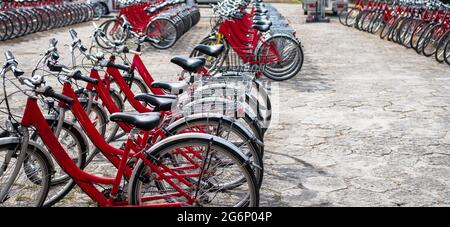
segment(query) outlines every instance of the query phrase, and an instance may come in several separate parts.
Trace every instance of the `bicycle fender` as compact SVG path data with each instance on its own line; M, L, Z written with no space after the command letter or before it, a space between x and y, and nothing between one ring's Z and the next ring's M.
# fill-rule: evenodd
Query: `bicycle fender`
M48 160L48 161L50 164L50 171L53 173L55 170L55 168L53 160L51 156L47 150L42 146L31 140L30 140L28 144L28 146L32 146L33 150L36 149L43 153ZM0 138L0 144L1 146L9 144L21 144L21 139L18 137L3 137L5 138Z
M237 156L238 160L243 163L249 163L250 158L245 155L238 147L231 142L217 136L201 133L183 133L166 138L155 144L151 148L145 152L148 157L156 157L159 151L173 146L173 143L177 141L182 142L190 142L196 140L200 140L204 141L209 142L214 145L221 147L225 149L230 149L234 151ZM142 163L142 160L138 161Z

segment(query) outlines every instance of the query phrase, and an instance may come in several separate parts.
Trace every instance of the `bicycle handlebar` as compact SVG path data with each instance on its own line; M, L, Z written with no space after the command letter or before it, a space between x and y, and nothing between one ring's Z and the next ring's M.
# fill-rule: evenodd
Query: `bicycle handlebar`
M76 80L80 80L88 83L97 84L99 80L91 78L84 75L82 73L80 70L74 70L72 71L68 71L70 77Z
M56 93L54 91L50 86L42 87L41 86L44 82L44 77L36 75L32 78L21 77L24 73L23 71L17 68L18 64L14 56L11 51L7 51L3 54L5 55L6 63L2 70L1 74L4 75L4 73L10 69L18 79L20 83L29 87L33 89L37 93L44 95L44 96L54 98L65 103L69 105L73 104L74 100L64 95Z
M78 39L78 37L77 33L74 29L70 29L69 32L69 33L71 36L72 40L74 40Z
M71 98L67 96L60 94L56 93L51 86L46 86L43 90L43 92L39 92L43 95L47 97L53 98L63 102L69 105L69 106L73 104L74 102L75 101Z
M7 50L5 53L6 64L4 68L5 69L8 67L10 68L13 73L15 77L19 77L23 75L24 73L24 71L18 68L17 65L18 65L17 61L16 61L14 56L11 51ZM3 72L1 73L5 73L5 70L2 70Z
M57 38L51 38L49 41L50 48L56 48L56 46L58 42L56 39Z

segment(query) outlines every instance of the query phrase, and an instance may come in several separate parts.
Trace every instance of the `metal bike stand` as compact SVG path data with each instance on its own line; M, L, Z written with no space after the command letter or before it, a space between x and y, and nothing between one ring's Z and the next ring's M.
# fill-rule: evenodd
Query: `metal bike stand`
M327 0L317 0L315 4L315 12L308 12L308 16L306 20L307 23L312 23L323 22L328 23L330 22L330 18L325 16L325 1Z

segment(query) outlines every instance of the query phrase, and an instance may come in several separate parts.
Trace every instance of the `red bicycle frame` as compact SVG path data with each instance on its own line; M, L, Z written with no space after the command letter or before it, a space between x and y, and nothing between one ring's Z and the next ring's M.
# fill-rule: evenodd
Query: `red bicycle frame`
M220 37L222 36L225 38L232 48L244 62L252 64L263 64L277 62L281 59L280 55L277 50L274 43L266 43L262 38L259 32L251 27L252 23L251 16L250 14L244 12L242 19L236 19L223 21L220 25L218 31ZM260 43L269 49L269 51L261 56L255 56L254 52L259 42Z
M152 76L147 69L141 58L139 54L135 54L131 62L130 69L131 72L137 71L147 86L150 90L152 94L159 95L166 95L166 91L160 88L151 87L154 81L155 81ZM104 83L108 86L109 82L108 75L112 77L124 92L124 93L128 99L133 99L134 94L130 93L131 91L125 93L125 90L129 89L129 88L119 70L113 67L109 67L105 76ZM206 76L210 76L207 69L205 67L201 67L197 73L197 75ZM113 56L109 59L113 62L116 60ZM135 109L141 109L141 107L136 107L132 104ZM139 106L140 102L137 102L135 104Z
M71 108L73 112L92 140L97 142L96 144L110 161L118 168L117 173L115 178L109 178L96 176L88 173L82 170L77 166L66 152L48 125L37 103L37 99L32 97L28 98L21 124L24 128L35 127L40 137L62 169L71 176L77 185L90 197L101 206L123 206L127 205L125 201L116 201L112 198L106 196L95 187L95 184L113 185L111 194L113 198L118 193L123 175L131 176L131 169L126 165L129 158L136 157L140 159L154 171L159 176L159 180L163 180L173 187L178 192L167 195L151 196L145 199L150 201L173 197L185 197L191 205L194 201L191 196L180 187L172 181L173 178L187 186L190 187L191 183L184 178L198 176L198 174L179 174L175 172L181 169L176 168L170 168L162 164L157 165L148 160L142 152L134 152L134 150L138 150L148 138L149 133L145 133L140 145L135 145L132 139L128 139L124 150L117 149L107 144L96 130L92 123L83 109L69 83L65 83L63 91L66 96L73 98L74 102ZM153 204L148 206L181 206L181 203L170 203L168 204ZM183 167L183 169L197 167Z

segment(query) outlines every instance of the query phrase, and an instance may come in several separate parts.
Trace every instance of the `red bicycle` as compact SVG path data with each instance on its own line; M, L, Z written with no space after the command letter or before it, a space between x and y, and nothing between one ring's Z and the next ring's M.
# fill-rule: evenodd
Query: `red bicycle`
M177 100L170 96L157 96L145 94L140 94L135 96L125 83L118 73L117 64L106 62L102 59L96 59L96 66L91 69L91 79L78 76L78 80L82 80L89 83L83 91L81 98L96 96L111 114L118 113L119 109L110 95L107 85L109 80L106 80L106 84L96 82L101 81L97 68L100 67L99 62L108 67L109 72L117 76L118 84L122 84L125 93L134 97L132 102L138 111L142 113L147 113L151 111L156 111L160 112L164 123L151 131L148 135L144 134L143 139L138 142L147 141L153 144L169 135L174 135L189 132L196 132L212 134L232 141L246 155L250 158L258 184L262 183L263 164L261 156L260 144L246 129L233 119L225 116L214 114L200 114L190 115L186 118L172 113L171 110ZM99 152L108 154L108 147L105 141L100 139L101 135L95 131L95 126L87 120L82 120L88 118L85 112L81 112L72 108L76 119L92 140L97 150L90 153L88 159L82 163L88 164ZM74 184L62 188L46 205L51 205L60 200L73 188ZM50 59L46 65L53 72L60 73L67 70L66 66L58 64L56 59ZM75 91L71 89L70 84L65 83L63 94L68 96L74 98ZM117 125L127 134L131 132L133 128L132 125L126 124L118 121ZM49 56L58 56L56 51L55 42L51 43L51 47L47 54ZM246 181L243 179L234 178L236 179L227 185L238 186L237 182ZM65 111L61 110L56 114L60 117L59 121L64 121ZM138 101L142 101L154 108L149 108L143 105ZM93 55L87 55L91 59L95 58ZM76 95L80 99L80 92ZM118 163L111 160L116 166ZM224 185L222 189L225 189L225 183ZM70 78L75 79L72 75Z
M17 64L11 53L7 51L6 55L7 63L1 72L3 79L6 72L12 71L22 84L29 86L33 90L33 95L29 96L22 120L19 125L15 124L15 129L21 133L20 139L2 138L0 144L0 154L13 159L17 162L3 162L0 174L0 200L2 205L42 205L49 187L51 172L51 161L42 149L29 150L29 133L30 127L34 127L52 155L61 167L71 176L75 183L97 203L101 206L122 206L129 205L166 206L195 205L208 203L213 206L212 199L219 199L220 184L211 185L209 180L220 163L227 163L239 169L232 171L239 176L245 176L247 192L242 199L233 204L238 206L257 205L258 193L251 167L245 165L246 159L235 146L221 138L206 134L188 133L173 136L157 143L145 152L141 149L147 148L148 133L160 123L160 117L158 113L141 114L119 113L112 116L110 120L131 124L133 128L127 140L124 150L114 149L104 142L105 146L108 150L107 157L118 166L116 177L110 178L95 176L80 169L67 154L49 127L37 103L38 95L59 100L61 106L69 106L76 113L80 113L79 120L89 125L90 119L83 115L85 111L67 82L64 86L64 95L56 94L52 88L44 85L43 77L30 79L23 76L23 72L17 68ZM201 154L202 160L195 166L185 165L193 158L184 156L190 152L194 154ZM97 184L113 186L110 190L100 191L96 186ZM99 141L103 139L93 127L90 131ZM26 198L26 203L10 196L19 195ZM128 184L122 185L123 176L130 176ZM130 175L130 163L133 163L133 171ZM143 140L138 136L144 130ZM128 186L128 192L124 193L124 186ZM208 195L211 191L215 191L212 195Z
M141 37L136 39L137 46L136 51L131 50L127 47L122 45L116 46L110 42L110 45L113 46L110 61L114 62L121 59L125 65L121 64L111 64L115 67L109 67L105 76L104 83L120 92L124 103L131 106L132 110L140 108L134 99L134 94L125 94L125 91L133 87L136 92L145 93L150 93L158 95L168 94L177 95L184 91L183 97L188 98L190 101L192 97L200 97L196 94L206 94L223 93L224 90L229 90L237 86L227 81L243 84L247 83L249 93L245 93L245 105L248 105L243 121L254 132L258 139L262 140L264 131L270 123L270 102L267 92L259 81L247 78L247 82L237 80L244 77L242 74L234 73L227 73L223 80L200 87L195 87L192 81L196 80L192 77L198 76L203 80L210 81L211 76L204 66L204 60L200 59L173 58L173 62L179 65L190 74L188 78L180 77L180 81L173 83L155 82L142 60L139 53L141 45L149 37ZM217 56L224 50L222 46L208 46L200 45L195 48L204 53ZM127 53L132 53L134 54L131 60L127 58ZM95 32L94 37L101 36L100 32ZM189 62L193 65L197 63L197 67L190 67ZM121 69L125 73L122 75L119 70L113 68ZM120 85L116 82L124 80ZM226 95L222 101L226 102ZM217 104L219 100L214 99ZM255 121L255 117L259 122Z
M114 43L123 43L129 38L133 36L139 36L143 34L158 41L159 42L151 42L151 45L159 49L166 49L172 47L179 38L191 28L197 24L200 19L200 14L198 9L195 5L189 4L185 4L177 0L171 1L158 1L150 3L144 3L128 6L121 8L118 18L106 21L100 25L106 35L106 38ZM98 44L105 48L111 48L102 42L97 40Z
M268 10L256 3L248 13L246 9L247 3L242 5L239 2L233 10L226 5L213 8L214 12L218 14L218 18L212 29L211 34L199 43L209 45L225 44L226 48L223 54L214 58L208 56L208 69L211 74L228 71L236 71L257 73L258 75L263 74L271 79L279 81L286 80L298 74L302 67L303 63L303 51L300 43L294 36L283 33L277 33L273 34L267 33L270 29L272 24L267 17ZM202 56L204 55L195 49L190 56Z

